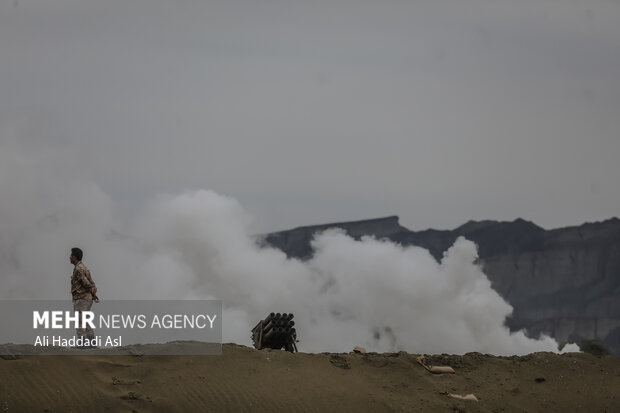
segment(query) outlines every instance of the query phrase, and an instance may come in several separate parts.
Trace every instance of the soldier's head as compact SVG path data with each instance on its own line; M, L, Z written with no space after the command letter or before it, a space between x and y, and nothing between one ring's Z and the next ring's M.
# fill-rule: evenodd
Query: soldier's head
M83 252L80 248L76 247L75 247L71 249L70 260L70 262L75 265L76 264L83 259Z

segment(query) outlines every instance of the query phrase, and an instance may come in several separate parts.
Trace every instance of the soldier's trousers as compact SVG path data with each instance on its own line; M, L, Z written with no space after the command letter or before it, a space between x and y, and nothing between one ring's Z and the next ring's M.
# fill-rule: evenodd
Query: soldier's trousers
M74 311L79 312L79 320L82 320L82 316L81 311L90 311L92 304L92 299L73 299L73 305ZM77 337L85 337L90 339L94 337L94 330L89 326L87 324L85 328L76 328Z

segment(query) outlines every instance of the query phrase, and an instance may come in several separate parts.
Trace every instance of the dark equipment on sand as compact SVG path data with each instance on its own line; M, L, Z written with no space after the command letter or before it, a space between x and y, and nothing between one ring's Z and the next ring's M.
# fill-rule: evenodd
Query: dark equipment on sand
M264 348L281 349L292 352L297 352L296 341L297 343L296 329L294 328L295 322L292 320L295 315L284 313L275 313L271 312L265 319L260 321L252 330L252 338L254 347L259 350Z

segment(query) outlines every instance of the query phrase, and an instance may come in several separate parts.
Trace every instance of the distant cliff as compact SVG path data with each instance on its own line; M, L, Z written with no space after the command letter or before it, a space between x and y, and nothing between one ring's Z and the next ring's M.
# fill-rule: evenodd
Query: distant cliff
M269 234L264 237L264 242L283 251L290 257L309 259L312 255L310 242L314 234L329 228L341 228L356 240L367 234L379 238L386 238L403 245L415 245L428 249L438 261L460 235L478 244L480 262L492 285L514 308L513 316L508 320L509 327L514 330L525 328L533 337L544 331L560 342L588 339L599 340L615 354L620 356L620 221L617 217L606 221L546 231L531 222L520 219L510 222L484 221L471 221L453 230L439 230L411 231L399 224L397 215L384 218L303 227Z

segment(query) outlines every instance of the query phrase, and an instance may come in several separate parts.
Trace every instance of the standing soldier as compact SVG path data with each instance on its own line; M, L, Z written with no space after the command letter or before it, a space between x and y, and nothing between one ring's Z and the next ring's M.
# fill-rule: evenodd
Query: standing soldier
M90 311L93 301L98 302L97 290L96 286L91 277L89 269L82 263L83 251L79 248L75 247L71 249L70 262L75 266L73 272L71 279L71 291L74 311L80 312L80 321L82 318L81 311ZM90 340L94 339L94 331L87 324L86 328L77 328L77 337L83 337Z

